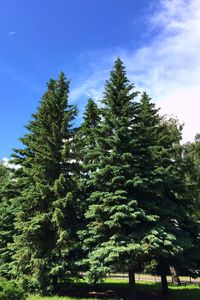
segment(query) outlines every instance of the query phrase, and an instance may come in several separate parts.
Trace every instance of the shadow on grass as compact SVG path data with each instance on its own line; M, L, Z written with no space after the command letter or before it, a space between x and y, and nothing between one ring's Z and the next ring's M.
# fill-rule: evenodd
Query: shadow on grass
M113 300L115 299L128 300L129 290L128 284L124 282L114 283L105 282L100 284L94 285L90 285L84 282L72 283L63 285L60 289L60 296L67 296L72 297L75 299L87 299L91 298L104 299L108 299ZM160 283L141 283L137 285L137 295L133 300L200 300L200 287L198 286L170 287L168 296L161 295L161 287Z
M189 286L184 286L178 287L176 288L172 286L170 289L170 291L168 299L171 300L200 300L200 285L187 285Z

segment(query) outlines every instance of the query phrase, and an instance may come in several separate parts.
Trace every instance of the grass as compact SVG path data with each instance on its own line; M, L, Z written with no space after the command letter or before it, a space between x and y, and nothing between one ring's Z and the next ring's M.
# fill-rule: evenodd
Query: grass
M177 287L170 284L169 287L169 293L168 297L163 298L160 294L161 287L160 283L144 282L139 282L137 285L137 289L139 292L138 300L183 300L200 300L200 285L188 285ZM123 299L123 296L127 294L128 288L128 280L113 279L109 278L99 285L97 289L99 293L99 298L106 298L111 300L118 299ZM29 296L28 300L72 300L79 299L83 300L87 298L88 300L97 299L98 295L94 299L94 295L88 293L88 287L92 291L91 286L90 288L86 282L81 282L73 284L70 288L69 297L61 297L55 296L49 297L33 296ZM108 294L102 294L107 291ZM76 294L78 291L78 295ZM71 296L74 295L74 297Z
M200 286L196 285L190 285L186 286L177 287L171 286L170 288L171 294L169 298L169 300L200 300Z
M73 300L77 299L73 297L74 298L70 297L60 297L56 296L52 297L47 297L35 296L31 296L27 299L30 300ZM87 299L82 298L81 300L92 300L92 299L93 298ZM93 300L97 300L98 299L93 299Z
M56 297L58 296L52 297L45 297L35 296L31 296L27 299L30 300L70 300L75 298L63 297Z

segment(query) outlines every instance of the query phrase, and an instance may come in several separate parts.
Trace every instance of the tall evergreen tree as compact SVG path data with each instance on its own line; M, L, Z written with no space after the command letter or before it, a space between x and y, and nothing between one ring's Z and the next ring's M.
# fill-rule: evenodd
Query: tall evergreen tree
M76 145L77 147L76 151L77 155L77 160L79 160L81 167L81 173L83 173L83 178L89 177L91 171L95 169L99 154L95 152L97 143L96 138L97 132L99 125L101 116L100 115L100 110L94 100L90 99L89 99L87 104L85 110L83 117L83 122L78 130L76 135L77 137L77 141Z
M82 195L82 218L87 208L87 200L88 196L91 191L91 187L88 183L88 178L90 178L91 172L97 168L97 164L99 153L95 151L97 142L96 139L96 132L97 132L100 120L100 111L95 102L91 99L89 99L87 104L85 110L83 117L83 122L76 132L75 139L75 147L76 159L78 163L79 167L78 171L79 191Z
M184 228L185 233L189 234L190 238L190 247L185 247L183 254L176 262L177 268L180 273L186 274L192 277L197 277L200 273L200 258L199 260L200 254L200 207L199 188L200 184L199 177L200 173L199 169L200 153L200 143L199 134L196 134L195 141L183 145L183 152L182 154L184 165L182 169L182 174L184 175L186 184L185 199L187 200L185 210L186 214L185 218L182 222L182 225Z
M104 106L102 110L102 118L96 139L97 139L96 151L99 151L99 157L98 168L92 172L89 182L95 187L95 192L93 192L88 200L90 204L86 216L88 223L88 235L85 241L85 247L89 250L88 261L90 268L90 272L95 278L106 272L111 271L121 270L129 272L129 281L131 289L131 293L134 293L135 285L134 271L137 270L139 262L147 250L145 244L142 227L144 222L155 222L155 217L147 214L138 204L136 196L133 192L133 186L138 184L138 180L136 174L137 170L134 155L134 148L135 144L132 133L135 116L137 112L137 105L134 100L138 93L132 90L135 85L130 84L126 76L126 72L120 59L117 59L109 81L106 84L104 99L101 101Z
M149 245L148 256L157 260L158 266L158 271L161 275L163 286L163 290L167 292L167 286L166 275L169 271L169 267L166 261L167 258L175 256L181 249L176 237L176 228L173 223L176 219L175 212L177 209L177 200L175 196L180 189L182 182L179 178L179 165L177 162L177 152L180 139L180 132L177 127L173 127L174 131L170 131L171 127L163 121L159 114L159 110L155 108L155 104L152 103L147 93L143 93L140 102L133 132L136 138L135 149L135 158L138 164L138 185L134 187L140 207L146 211L150 215L156 215L157 221L153 224L146 223L143 227L147 234L146 241Z
M9 265L11 261L11 252L8 245L12 242L14 232L13 231L13 226L14 216L10 198L12 198L13 194L9 193L10 177L10 170L2 163L0 163L0 276L6 277L9 278Z
M83 122L76 132L75 137L75 147L76 159L79 166L77 175L79 184L78 185L80 202L79 209L81 213L79 225L80 225L79 232L80 246L81 250L83 250L81 246L83 241L85 237L85 231L86 221L84 215L88 208L88 203L87 199L91 193L94 189L90 183L89 185L89 179L92 171L96 170L98 161L99 153L96 149L97 141L96 136L100 121L100 110L95 102L91 99L89 99L86 106L85 111L83 115ZM80 270L86 270L87 267L82 262L81 258L78 263ZM86 256L85 250L82 253L82 258Z
M184 151L185 171L188 190L191 197L191 194L194 200L195 213L196 217L200 220L200 134L197 134L194 142L191 142L184 145Z
M185 167L184 162L183 147L180 143L181 139L181 133L182 125L178 124L177 120L171 119L163 123L167 133L165 141L165 146L167 141L167 145L168 158L166 166L169 165L166 169L164 185L164 197L165 201L168 206L168 211L164 206L163 208L165 224L167 230L173 234L176 238L176 244L179 245L180 251L170 256L165 257L165 261L170 265L170 269L175 269L177 274L186 274L191 275L194 268L194 264L198 265L199 249L200 249L198 240L199 233L199 229L193 216L194 210L194 202L192 193L188 193L187 182L185 176Z
M89 251L89 260L91 274L98 275L109 270L128 270L130 286L134 291L134 270L141 266L142 262L155 259L158 265L158 271L161 275L163 286L163 291L167 291L166 275L169 270L170 259L174 258L183 251L184 244L183 239L184 230L180 227L181 219L178 214L182 210L182 218L184 214L184 186L183 177L180 177L181 165L181 148L180 143L181 133L178 127L172 122L163 121L154 105L146 93L143 93L139 104L133 101L138 92L131 93L133 86L128 82L122 62L118 59L112 72L110 80L106 84L105 96L103 100L102 118L96 139L97 140L96 151L99 151L99 157L98 168L92 172L90 181L96 189L89 198L89 207L86 217L88 221L88 236L84 242Z
M183 261L184 253L189 253L195 249L194 237L192 233L194 226L190 207L192 201L187 199L182 156L182 147L180 143L182 126L177 123L175 119L166 120L160 117L158 113L147 94L143 93L140 103L137 117L135 121L136 127L134 132L136 136L136 159L139 163L139 184L135 191L137 192L137 197L140 207L144 209L148 214L153 214L157 216L157 221L150 230L153 234L153 241L151 236L146 238L149 244L149 256L157 261L157 272L161 275L163 291L167 293L167 283L166 276L169 271L169 266L175 270L178 266L178 261ZM147 224L146 231L149 225Z
M72 254L75 248L76 240L76 200L73 192L76 188L73 178L74 168L72 148L73 138L72 121L76 114L76 107L68 105L68 97L69 81L66 80L62 72L58 80L50 80L48 84L48 90L43 96L37 111L30 122L27 127L28 133L21 140L25 147L22 149L15 150L14 159L14 163L20 166L15 175L15 179L21 187L20 195L15 199L16 217L15 227L18 233L15 237L13 245L13 249L14 253L13 257L12 270L13 275L21 280L31 288L45 294L56 292L57 283L73 275L74 263L75 258Z

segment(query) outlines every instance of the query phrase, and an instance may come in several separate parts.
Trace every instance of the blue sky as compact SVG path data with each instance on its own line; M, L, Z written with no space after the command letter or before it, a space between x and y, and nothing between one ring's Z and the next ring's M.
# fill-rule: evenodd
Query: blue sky
M178 116L181 121L186 123L184 134L185 141L193 138L195 133L200 131L200 124L197 112L200 99L200 4L199 0L124 0L33 0L8 0L0 2L0 80L1 84L0 101L1 105L0 116L0 159L7 157L12 153L11 148L19 147L18 138L23 135L25 131L24 126L35 111L39 101L46 88L45 84L51 77L56 78L61 70L71 79L70 103L78 103L81 115L88 97L92 97L98 100L101 96L104 83L108 76L116 57L120 56L126 65L129 78L136 84L137 88L148 91L156 103L162 108L162 112Z

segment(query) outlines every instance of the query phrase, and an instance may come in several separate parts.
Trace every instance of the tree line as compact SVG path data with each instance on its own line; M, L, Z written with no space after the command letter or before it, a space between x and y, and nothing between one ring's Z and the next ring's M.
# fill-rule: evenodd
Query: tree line
M146 91L140 94L128 79L122 61L118 58L105 85L104 94L98 105L90 98L87 103L82 124L76 128L77 107L69 104L69 82L62 72L57 80L51 79L35 113L26 127L27 132L20 140L23 146L19 149L14 149L12 156L12 167L8 168L0 164L0 276L20 281L27 290L45 295L57 293L60 285L80 276L80 272L88 272L89 279L93 282L97 282L109 272L128 272L129 276L130 293L135 294L135 272L145 272L161 275L163 290L167 290L167 276L171 269L175 280L181 275L199 276L200 270L200 199L199 195L200 179L200 138L197 134L195 142L182 145L181 140L182 125L175 119L162 117Z

